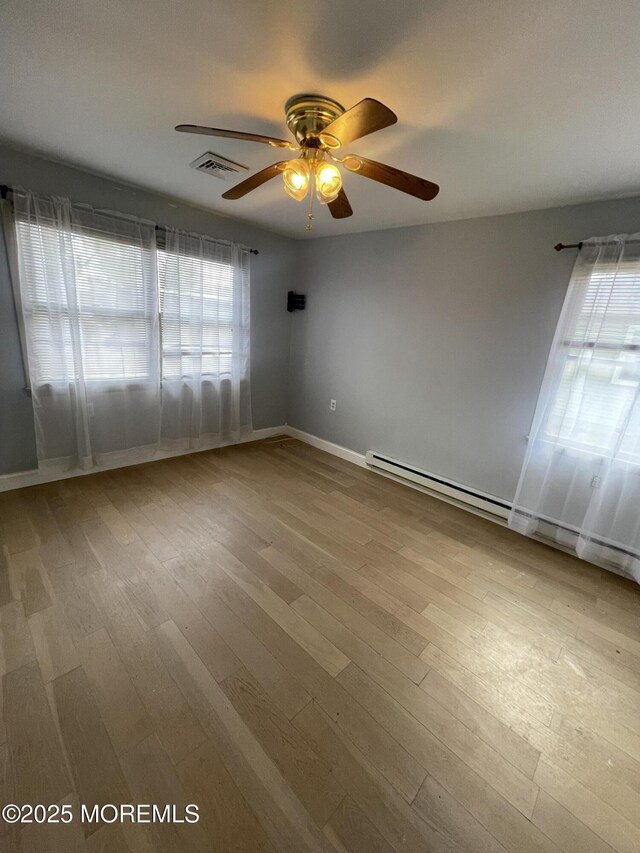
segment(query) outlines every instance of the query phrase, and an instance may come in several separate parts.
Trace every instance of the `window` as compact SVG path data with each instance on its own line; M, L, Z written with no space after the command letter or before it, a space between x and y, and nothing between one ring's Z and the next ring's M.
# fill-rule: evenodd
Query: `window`
M598 265L590 275L568 318L567 333L559 344L563 359L561 375L548 417L546 435L568 445L598 451L609 450L619 441L634 457L640 447L640 420L632 414L640 385L640 262L636 259L608 266Z
M18 290L28 361L39 464L48 470L63 471L146 460L158 450L205 449L251 431L250 364L250 294L248 250L234 244L168 228L157 230L153 223L123 215L96 211L61 198L43 198L25 190L14 193Z
M90 382L141 382L151 379L158 366L154 340L158 312L150 285L153 262L152 242L146 247L117 234L85 227L65 229L55 225L18 219L16 223L17 237L22 250L20 271L22 306L29 339L31 385L54 384L80 378ZM72 267L73 288L69 284L69 274L65 267Z
M218 260L159 249L158 254L162 340L162 376L166 379L192 378L200 375L204 378L230 376L232 365L233 327L233 287L234 269L232 264Z

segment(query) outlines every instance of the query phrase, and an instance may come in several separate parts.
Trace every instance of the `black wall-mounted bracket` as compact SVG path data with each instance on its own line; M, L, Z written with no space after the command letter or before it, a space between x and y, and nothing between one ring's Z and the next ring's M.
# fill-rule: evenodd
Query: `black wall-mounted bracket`
M301 294L297 294L293 291L289 291L287 295L287 311L292 312L296 310L304 310L306 305L306 296Z

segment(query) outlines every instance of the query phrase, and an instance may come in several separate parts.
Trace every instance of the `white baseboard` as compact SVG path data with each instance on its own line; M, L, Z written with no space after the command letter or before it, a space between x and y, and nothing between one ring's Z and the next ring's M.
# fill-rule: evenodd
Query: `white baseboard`
M52 474L43 473L37 470L32 470L0 475L0 492L8 491L46 483L104 471L113 470L122 465L114 465L110 466L95 467L87 471L76 470L68 472ZM221 448L256 441L280 435L287 435L289 428L285 425L271 427L255 430L238 440L224 441L216 447ZM150 458L140 460L140 462L151 462L197 452L193 450L175 451L164 451L158 451Z
M285 428L285 433L291 437L296 438L312 446L327 452L361 467L368 467L364 455L351 450L288 425Z

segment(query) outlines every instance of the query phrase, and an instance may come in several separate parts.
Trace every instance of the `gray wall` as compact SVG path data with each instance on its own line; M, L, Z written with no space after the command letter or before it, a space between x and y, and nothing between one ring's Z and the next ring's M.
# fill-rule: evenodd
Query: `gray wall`
M294 286L295 262L300 246L297 242L245 223L173 201L167 197L154 194L0 145L0 184L23 187L45 194L61 195L101 208L115 210L221 239L236 241L258 249L261 254L252 257L251 289L252 403L254 429L280 425L286 423L287 381L290 335L290 316L286 311L286 292ZM22 389L24 384L15 316L4 247L0 242L0 474L31 469L36 466L35 443L31 402ZM211 193L219 192L220 188L212 179Z
M509 500L515 491L541 379L576 252L554 252L556 242L574 242L595 235L640 231L640 199L629 199L314 240L303 247L307 309L292 316L289 424L361 453L370 448ZM337 399L337 411L330 412L331 399Z
M596 203L541 211L297 242L241 222L18 151L0 146L0 182L136 215L189 230L254 246L261 251L252 263L252 391L254 428L286 423L360 452L373 449L507 499L513 498L541 377L573 262L574 252L556 253L552 247L557 241L572 242L589 236L640 230L640 198ZM0 244L0 473L30 469L36 465L31 402L22 389L24 381L5 254ZM307 310L290 316L285 310L286 291L292 288L307 293ZM335 413L328 410L331 397L339 402Z

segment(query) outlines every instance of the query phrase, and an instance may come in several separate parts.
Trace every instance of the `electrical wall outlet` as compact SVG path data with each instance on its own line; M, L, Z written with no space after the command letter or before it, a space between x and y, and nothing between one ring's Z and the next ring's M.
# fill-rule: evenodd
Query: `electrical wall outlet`
M330 409L331 411L335 411L337 407L337 404L336 400L331 400L330 403Z

